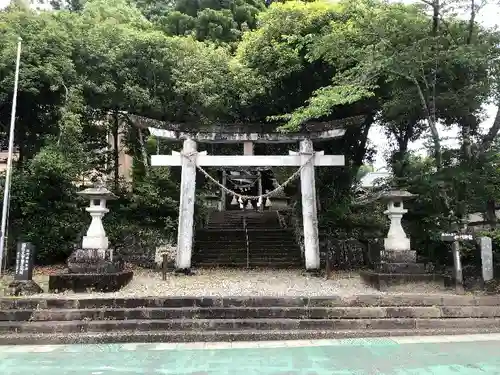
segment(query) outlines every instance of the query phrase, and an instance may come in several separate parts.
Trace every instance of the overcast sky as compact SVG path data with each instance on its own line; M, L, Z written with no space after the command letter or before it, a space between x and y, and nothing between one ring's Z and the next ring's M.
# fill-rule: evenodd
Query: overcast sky
M369 136L371 144L374 145L377 152L375 163L375 168L378 169L385 167L385 154L389 151L389 146L387 138L379 126L374 126L370 131ZM477 20L486 26L492 27L500 25L500 6L491 4L482 9ZM446 138L445 144L452 144L456 143L457 129L445 130L441 128L441 133L442 137ZM496 106L491 105L486 108L488 114L488 118L483 125L486 128L490 127L493 122L496 111ZM423 139L416 142L410 146L410 149L423 152L424 139ZM10 0L0 0L0 8L7 6L10 2ZM420 0L400 0L406 3L416 2Z

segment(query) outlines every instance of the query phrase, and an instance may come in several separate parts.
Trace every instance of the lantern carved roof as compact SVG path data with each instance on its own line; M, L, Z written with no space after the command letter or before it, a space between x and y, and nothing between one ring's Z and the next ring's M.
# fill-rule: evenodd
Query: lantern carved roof
M84 190L77 193L80 196L90 199L99 199L114 200L118 198L115 194L108 190L105 186L99 185L98 186L92 187L85 189Z

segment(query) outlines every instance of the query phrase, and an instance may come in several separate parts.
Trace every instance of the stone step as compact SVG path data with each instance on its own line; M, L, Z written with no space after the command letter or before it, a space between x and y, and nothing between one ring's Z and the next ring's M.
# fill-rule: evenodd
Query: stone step
M194 254L193 258L199 257L199 258L207 260L220 259L246 259L247 255L247 251L243 251L237 252L235 251L230 253L228 252L199 252ZM298 260L302 259L301 255L297 253L291 254L270 253L266 254L262 253L262 254L251 253L251 251L248 255L251 259L256 260L272 259L279 260L277 259L288 260Z
M212 224L214 225L228 223L237 223L242 224L244 220L240 217L227 217L229 218L217 219L209 219L207 222L207 224Z
M198 234L194 237L198 240L201 240L215 242L223 238L228 240L237 239L246 239L247 234L249 238L254 241L274 243L280 243L284 242L289 243L296 243L296 239L287 234L280 236L268 236L264 234L252 232L244 233L244 232L236 234L228 234L223 232L216 234Z
M248 260L248 265L246 259L240 258L242 259L227 259L209 260L201 259L197 260L193 260L193 266L196 268L233 268L238 267L247 268L260 268L281 269L299 269L303 267L303 260L281 260L267 259L261 260L257 259L251 260L253 259Z
M209 230L225 229L244 230L243 224L241 223L222 223L220 224L208 224L203 228Z
M193 255L193 259L198 259L204 261L227 260L233 259L234 260L238 259L246 261L247 257L246 250L241 252L227 253L211 253L203 252L197 253ZM268 260L279 261L298 261L302 259L299 254L259 254L249 253L248 255L251 261L264 261Z
M152 319L105 320L85 321L78 320L66 321L0 322L0 333L12 332L17 333L61 333L104 332L129 330L146 331L172 330L179 331L219 331L248 330L365 330L432 329L486 328L500 329L500 318L459 318L437 319L413 318L388 319L258 319L160 319L156 320Z
M216 237L212 235L210 236L195 236L195 242L200 243L200 242L219 243L224 242L228 243L233 242L244 242L246 245L246 235L240 236L229 236L221 235L220 237Z
M269 248L286 249L288 248L299 249L299 246L294 242L282 242L284 243L277 242L257 241L253 241L249 239L249 247L258 249L263 248Z
M296 243L296 239L289 234L285 234L281 236L269 236L265 234L248 232L248 237L255 242L259 242L280 243L284 242L289 243Z
M217 212L217 211L210 214L215 217L220 216L226 217L229 216L256 216L269 217L273 216L276 217L277 215L277 211L275 210L257 211L246 211L238 210L234 209L236 210L229 210Z
M294 232L292 230L284 228L270 228L266 227L264 228L247 228L247 233L256 233L265 234L269 236L290 236L290 235L294 236ZM245 233L245 230L242 228L210 229L205 227L205 228L196 230L196 234L221 234L222 231L225 234L229 234L233 232L236 233Z
M282 228L278 221L271 221L249 220L243 220L237 219L239 220L212 221L206 222L206 226L223 226L227 225L242 226L246 225L248 227L255 227L262 228L260 227L278 229Z
M256 233L248 232L248 235L249 239L253 240L253 242L259 242L280 243L296 243L296 239L295 238L290 236L290 234L286 234L281 236L268 236L265 234Z
M195 243L197 244L212 245L223 245L230 246L234 244L245 244L247 243L246 238L236 238L232 239L228 238L223 238L217 239L213 238L207 239L195 238Z
M205 241L201 240L199 241L195 241L195 246L200 248L204 247L209 248L229 248L227 249L242 247L246 249L247 241L228 241L225 243L222 241L214 242L216 241ZM295 251L300 252L300 248L298 245L286 244L282 246L279 244L266 244L254 243L250 241L248 244L250 249L261 250L267 250L272 249L281 251L286 253L290 251L292 252Z
M215 308L165 308L95 309L56 309L34 310L6 310L0 311L0 321L54 321L101 320L154 319L252 319L256 318L265 319L283 318L288 319L344 319L423 318L493 318L500 317L500 306L483 307L479 306L467 307L449 306L447 307L343 307L325 308L321 307L311 308L284 308L280 307L262 308L221 307Z
M229 224L227 225L209 225L205 226L205 229L211 230L228 229L240 230L244 230L243 226L241 225L235 225Z
M257 222L248 222L247 220L246 225L247 229L251 229L254 228L258 229L262 228L273 229L281 229L281 227L279 223L273 223L265 222L261 223Z
M246 225L249 229L251 227L255 227L262 228L260 227L269 228L281 228L281 226L279 222L278 221L274 221L270 222L271 221L263 222L259 221L245 220Z
M336 331L332 330L290 330L286 331L266 330L212 331L161 331L145 332L132 330L128 331L89 333L76 333L69 335L64 333L54 334L18 334L14 333L0 334L0 345L45 345L68 344L95 344L118 343L171 343L194 342L230 342L253 341L335 339L383 337L446 335L483 334L500 332L500 329L456 328L458 329L445 329L435 330L431 329L383 330L369 330L365 331L353 330ZM233 347L239 347L236 342Z
M263 236L255 235L248 233L248 238L249 242L256 243L260 243L276 245L287 244L296 244L296 240L289 237L275 238L268 238ZM227 235L222 234L219 238L214 235L206 236L207 235L200 236L196 236L195 240L199 242L210 242L214 243L219 242L219 244L221 240L232 241L246 241L246 235L239 236Z
M210 216L212 217L209 217L207 222L212 223L219 223L236 222L240 222L240 224L243 220L243 217L241 216L226 216L216 217Z
M217 241L213 241L197 240L199 241L195 241L195 246L198 248L214 248L221 249L219 248L232 249L237 249L242 248L246 249L247 245L246 241L227 241L221 240Z
M226 244L210 244L203 242L194 244L196 249L201 251L220 252L229 252L237 251L241 249L246 252L246 244L239 243L230 245ZM250 246L249 248L251 253L260 253L264 254L271 253L291 254L295 253L300 254L300 248L297 246L285 246L281 247L267 246Z
M287 259L265 258L249 258L248 260L249 266L254 267L263 267L267 266L276 268L280 268L292 266L295 267L302 266L303 264L302 260L298 258L294 259L286 258ZM199 257L201 258L193 259L193 263L195 267L200 266L206 267L207 266L216 266L221 267L225 265L233 267L237 264L247 267L247 261L246 257L234 258L224 258L226 257L208 259L204 257Z
M203 241L214 242L223 240L224 241L246 241L246 235L243 231L243 233L235 234L227 234L223 232L219 232L219 234L196 234L195 236L195 240L198 241Z
M225 258L235 258L242 257L246 259L247 255L247 250L243 248L239 250L233 249L230 251L223 249L218 250L216 249L201 249L193 254L193 259L198 257L204 259L210 259L222 257Z
M205 268L255 268L278 269L298 269L303 267L303 263L298 261L288 261L284 262L272 261L273 262L265 261L250 261L247 267L247 262L242 260L239 262L228 260L224 260L213 262L205 261L201 260L195 264L194 263L195 267Z
M295 239L295 235L290 231L282 229L276 230L272 230L269 228L256 229L252 228L247 228L247 232L256 235L263 236L271 238L287 238L291 236Z
M292 234L288 232L280 233L281 234L253 231L248 231L247 233L250 238L265 240L274 241L288 240L289 241L296 241L296 239Z
M248 260L250 266L255 267L272 266L270 267L294 266L295 267L303 265L302 259L298 258L262 258L250 257ZM234 268L234 264L242 264L245 268L247 264L247 257L236 257L230 258L226 257L212 258L201 257L197 258L193 258L193 264L196 266L204 265L202 266L211 265L228 265Z
M268 297L264 296L244 297L155 297L123 298L107 297L83 298L79 299L75 298L0 298L0 310L25 309L33 310L62 308L67 309L108 308L177 307L296 307L414 307L420 306L427 307L441 306L446 307L455 307L500 306L500 295L484 296L465 295L461 296L446 294L387 294L375 295L368 294L352 296L284 297Z
M239 248L220 248L212 247L214 248L204 247L197 247L193 255L200 256L205 256L209 257L218 256L229 256L247 255L247 253L251 256L260 257L270 257L268 256L277 257L297 257L301 258L301 254L298 250L292 251L285 249L251 249L247 252L247 249L243 247Z
M243 224L243 218L226 218L222 220L209 220L208 219L207 224L212 225L220 225L233 223L236 224Z
M217 248L229 248L246 247L246 241L226 241L222 240L218 241L214 241L196 240L194 244L198 247ZM256 250L263 249L280 249L286 251L289 249L299 250L299 247L297 244L289 243L282 244L276 243L263 243L257 242L257 243L249 241L248 243L250 248L255 248Z
M212 218L207 221L207 224L211 224L215 225L229 223L241 223L245 222L248 224L254 224L259 225L264 224L275 225L279 226L279 222L277 217L271 218L264 218L264 219L257 217L227 217L225 218L218 218L214 219Z

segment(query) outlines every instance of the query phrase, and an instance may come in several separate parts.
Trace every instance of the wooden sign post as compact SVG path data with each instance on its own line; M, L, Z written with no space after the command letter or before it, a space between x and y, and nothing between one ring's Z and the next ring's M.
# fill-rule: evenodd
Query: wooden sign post
M472 241L474 236L467 234L460 234L457 232L453 232L451 233L444 233L441 235L441 239L446 242L450 242L452 245L452 252L454 267L454 278L456 291L459 295L464 293L463 272L460 255L460 241Z

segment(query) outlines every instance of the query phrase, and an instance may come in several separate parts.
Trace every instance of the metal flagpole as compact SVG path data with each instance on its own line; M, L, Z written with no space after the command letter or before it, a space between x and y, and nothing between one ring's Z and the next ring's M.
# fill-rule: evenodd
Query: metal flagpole
M15 118L16 114L17 96L19 76L21 49L22 40L20 36L18 39L17 53L13 94L11 114L9 138L9 142L7 163L2 211L0 234L0 264L3 264L4 254L4 250L6 243L6 236L8 211L10 200L10 192L12 172L12 163L14 143ZM0 277L2 270L0 266Z

